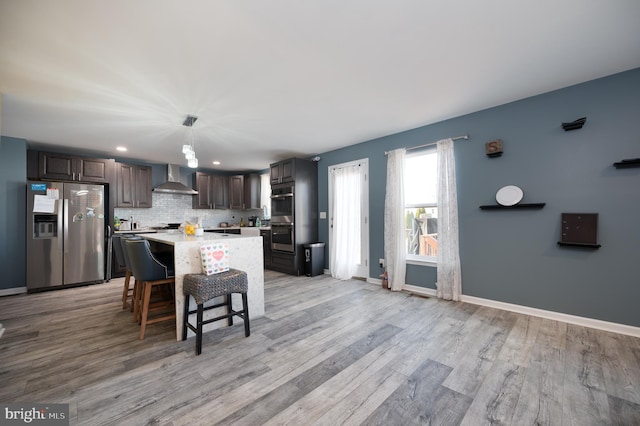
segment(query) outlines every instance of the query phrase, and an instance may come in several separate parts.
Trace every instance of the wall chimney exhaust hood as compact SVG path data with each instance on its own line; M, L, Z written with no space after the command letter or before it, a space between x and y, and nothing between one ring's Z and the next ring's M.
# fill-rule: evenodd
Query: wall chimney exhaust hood
M167 167L167 182L164 183L153 189L154 192L163 193L177 194L192 195L197 195L198 192L186 186L179 181L179 166L170 164Z

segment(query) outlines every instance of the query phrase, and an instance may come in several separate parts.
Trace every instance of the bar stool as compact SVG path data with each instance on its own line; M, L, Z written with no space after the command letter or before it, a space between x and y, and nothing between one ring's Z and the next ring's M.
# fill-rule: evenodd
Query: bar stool
M130 234L124 234L122 235L117 235L112 237L113 248L115 253L116 260L119 265L124 265L126 271L122 297L122 309L126 309L129 297L131 297L131 311L134 311L133 296L133 290L135 289L130 288L130 279L132 275L129 263L124 251L123 243L123 239L134 237ZM132 296L129 296L130 291ZM134 288L135 286L135 280L134 282Z
M125 241L125 247L131 266L133 275L139 283L138 297L141 301L139 310L140 314L140 332L139 339L144 339L145 330L147 325L176 318L174 300L164 301L150 305L152 287L168 284L175 285L175 276L174 265L171 264L167 265L158 260L153 254L150 249L149 242L144 239L129 239ZM166 310L166 308L172 308L169 314L166 313L158 317L149 320L149 311Z
M247 293L248 289L248 281L246 272L234 269L230 269L227 271L211 275L199 274L188 274L183 277L183 291L185 295L183 331L181 340L187 340L187 327L196 333L196 355L200 355L202 346L202 331L203 325L227 318L229 327L233 325L233 316L238 316L244 320L245 338L250 336L250 328ZM203 321L204 311L216 308L227 306L227 314ZM242 299L242 310L236 312L232 308L232 301L231 294L240 292ZM224 301L204 308L205 302L219 296L224 296ZM193 297L197 305L197 310L189 310L190 299L189 295ZM189 314L197 313L196 325L189 324Z
M124 244L124 241L129 240L142 240L142 237L131 234L123 234L120 239L120 246L122 250L122 254L126 271L125 282L123 289L123 309L125 308L128 297L130 282L126 279L134 276L134 285L132 290L130 306L130 310L133 314L133 322L138 321L139 312L140 286L138 281L132 271L131 262L129 259L128 253ZM115 248L118 244L113 244ZM116 251L116 258L118 255ZM127 294L125 297L125 290Z

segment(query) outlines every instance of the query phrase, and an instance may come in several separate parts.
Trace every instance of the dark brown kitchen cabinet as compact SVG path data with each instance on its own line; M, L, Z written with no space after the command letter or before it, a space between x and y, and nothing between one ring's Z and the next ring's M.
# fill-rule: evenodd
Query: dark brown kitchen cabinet
M318 242L318 196L317 163L310 160L295 158L282 162L271 164L271 180L279 173L282 182L272 184L272 194L278 198L286 195L288 201L279 206L273 203L276 198L272 199L271 234L272 244L271 265L270 269L294 275L299 275L303 273L304 259L304 245Z
M120 163L116 163L116 207L123 208L152 208L152 170L151 166L143 166Z
M262 208L261 203L261 178L259 174L253 173L244 176L244 209L258 209Z
M294 181L295 173L295 163L296 159L289 159L277 163L271 164L270 169L270 179L272 184L284 183Z
M271 231L267 229L263 229L265 230L260 230L260 234L263 238L263 249L264 269L271 269L272 263L271 235Z
M244 175L235 175L229 177L229 199L230 209L245 209L244 196Z
M198 191L197 195L193 197L193 209L211 209L211 190L210 188L211 184L210 180L211 176L207 174L199 172L195 172L195 176L194 189Z
M219 175L212 175L212 193L213 209L228 209L228 177Z
M198 193L193 199L193 209L227 209L229 206L229 180L227 176L203 173L204 172L195 172L194 185Z
M288 253L276 251L272 251L271 256L271 261L269 269L272 270L289 274L297 276L301 275L302 270L298 256L294 253Z
M115 162L113 159L102 159L72 156L71 155L45 152L38 152L38 167L37 178L41 179L71 181L102 183L109 183L112 175Z

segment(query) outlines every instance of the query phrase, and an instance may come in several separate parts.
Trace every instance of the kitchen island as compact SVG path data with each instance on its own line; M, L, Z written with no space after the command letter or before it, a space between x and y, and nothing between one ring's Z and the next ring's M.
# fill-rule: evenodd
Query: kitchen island
M264 315L264 282L262 237L230 234L206 233L201 236L187 236L181 233L153 233L139 235L148 240L159 250L173 252L175 264L175 298L176 320L176 334L177 340L182 340L183 313L185 298L183 292L183 279L185 274L196 273L202 273L202 267L200 255L200 246L212 242L227 242L229 249L229 261L230 267L246 272L248 279L248 299L249 317L253 319ZM227 321L218 321L204 326L204 332L227 326ZM225 313L224 308L213 309L205 312L205 320ZM241 310L241 300L239 295L234 295L233 300L233 309ZM195 302L191 300L191 310L196 308ZM191 315L190 322L195 323L195 314ZM235 323L241 325L243 321L238 318ZM195 334L188 329L189 337Z

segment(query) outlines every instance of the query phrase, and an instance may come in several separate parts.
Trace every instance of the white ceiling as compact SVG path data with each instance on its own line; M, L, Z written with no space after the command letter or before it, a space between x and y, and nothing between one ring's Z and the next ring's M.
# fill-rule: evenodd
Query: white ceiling
M200 167L214 168L211 162L218 159L223 170L257 170L286 157L321 153L640 66L640 0L447 1L443 0L229 0L0 0L0 91L2 95L2 135L26 139L33 146L53 145L90 150L104 156L123 156L156 162L187 165L180 151L188 129L181 125L188 113L200 116L193 128ZM114 151L119 144L129 149L124 155Z

